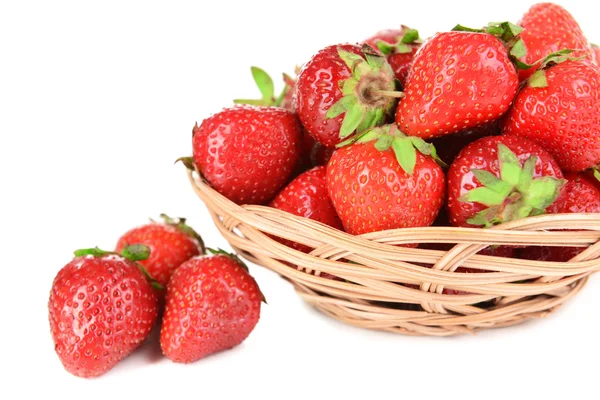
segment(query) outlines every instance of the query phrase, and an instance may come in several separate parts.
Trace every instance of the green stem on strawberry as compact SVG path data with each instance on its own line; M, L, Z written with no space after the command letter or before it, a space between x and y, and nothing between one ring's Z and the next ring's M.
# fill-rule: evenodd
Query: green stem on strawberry
M569 55L576 50L563 49L540 59L531 65L531 67L538 65L537 69L527 80L529 86L538 88L547 87L548 83L546 77L546 70L552 66L568 60L577 60L583 57L569 57Z
M416 151L419 151L422 155L431 156L441 167L448 167L437 155L435 147L431 144L418 137L405 135L402 131L399 130L396 124L391 124L373 128L356 137L354 137L339 144L338 147L343 147L353 143L366 143L375 141L375 147L380 151L385 151L391 148L395 155L398 162L402 168L407 174L412 175L416 164Z
M135 264L142 273L148 280L153 287L158 290L162 290L165 288L151 276L143 265L138 262L148 259L151 253L151 249L147 246L142 244L134 244L124 248L121 253L103 250L97 247L80 249L74 251L75 257L93 256L94 257L103 257L109 255L117 255L127 259L135 263Z
M175 159L175 164L179 162L181 162L187 169L191 171L195 171L195 165L193 157L181 157L176 160Z
M292 78L285 74L283 74L285 85L279 96L275 97L275 90L272 78L262 69L258 67L252 66L251 70L253 78L262 96L262 99L238 99L234 100L234 104L245 104L259 106L271 106L280 107L285 97L292 88L290 82L294 82Z
M174 227L180 231L193 238L197 241L200 248L200 254L206 254L206 249L202 237L190 226L186 224L186 218L178 217L180 218L172 218L167 215L163 213L159 215L163 220L165 224L169 225Z
M488 171L475 169L471 170L475 177L483 186L470 190L458 199L462 202L473 202L482 204L488 207L472 216L467 222L472 225L489 227L496 224L525 217L543 214L547 207L551 205L558 196L565 180L546 176L537 178L533 177L538 156L530 156L522 166L517 157L505 144L498 144L498 160L500 168L500 178Z
M340 100L331 106L326 115L328 119L335 118L345 113L339 133L340 138L346 138L355 132L360 133L370 128L383 124L395 107L395 98L403 96L396 91L396 81L393 71L384 56L367 45L362 46L362 55L357 54L338 48L338 55L351 71L351 77L339 83L343 96Z
M384 55L397 54L403 54L410 53L414 50L409 44L422 43L422 41L419 36L418 30L414 29L406 29L404 35L400 36L396 42L397 43L389 43L383 40L378 40L376 43L377 47ZM403 25L403 30L405 28Z

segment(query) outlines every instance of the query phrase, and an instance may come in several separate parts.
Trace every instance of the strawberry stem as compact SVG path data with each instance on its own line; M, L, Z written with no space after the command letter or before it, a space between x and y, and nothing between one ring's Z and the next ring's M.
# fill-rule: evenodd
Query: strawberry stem
M172 226L197 241L200 248L200 254L205 254L206 252L205 246L202 237L190 226L186 224L186 218L172 218L167 215L163 213L159 215L163 220L165 224Z

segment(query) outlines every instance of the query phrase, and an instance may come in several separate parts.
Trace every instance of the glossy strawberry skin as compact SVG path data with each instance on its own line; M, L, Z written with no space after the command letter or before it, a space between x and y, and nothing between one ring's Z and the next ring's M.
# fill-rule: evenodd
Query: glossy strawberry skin
M319 166L303 173L295 179L280 192L270 204L270 206L295 215L311 219L328 225L336 229L343 230L342 224L329 197L327 186L327 171L325 166ZM277 239L295 249L306 253L310 252L310 248L301 244L287 240L281 239Z
M412 69L405 88L406 97L400 100L396 112L396 121L400 130L409 135L428 139L476 127L490 122L502 116L509 108L516 94L518 86L518 76L514 66L509 59L506 49L500 40L490 34L463 32L447 32L437 34L426 42L415 55Z
M139 261L146 269L150 275L162 285L166 286L172 272L184 262L193 257L201 254L201 247L199 242L194 238L183 232L174 226L158 223L152 223L134 228L122 235L117 244L115 252L119 253L126 247L133 244L143 244L149 247L151 251L149 258L145 260Z
M183 363L194 362L211 354L237 346L251 333L259 320L262 295L255 281L241 263L226 255L217 255L196 257L187 261L174 272L167 288L166 306L161 329L160 340L162 351L172 361Z
M527 55L521 60L528 64L532 64L552 53L565 49L579 50L572 53L572 57L583 57L591 61L595 61L595 56L587 40L580 27L571 14L559 5L550 3L539 3L532 6L518 23L524 30L520 35L525 44ZM528 69L519 71L519 76L522 81L526 79L535 72L536 66Z
M410 47L411 52L405 53L393 53L388 55L387 58L388 62L392 68L396 77L400 83L402 88L405 88L406 80L411 69L414 57L421 45L420 43L412 43L406 45ZM377 44L380 40L394 45L405 33L405 29L389 29L378 32L373 36L365 41L365 43L369 44L372 48L377 49Z
M400 166L392 150L378 151L373 142L343 147L334 153L327 167L328 190L334 206L347 232L356 235L383 230L407 227L428 226L433 223L443 203L445 190L445 178L442 170L431 157L427 157L417 152L415 169L412 176L407 174Z
M154 290L146 278L134 263L116 255L110 255L97 258L89 256L75 258L59 271L53 283L48 304L50 326L56 352L67 371L74 375L88 378L98 376L108 371L137 348L148 336L157 319L158 309L158 301Z
M334 118L328 119L326 115L330 107L343 97L339 82L348 79L351 75L351 71L338 55L338 48L357 54L361 54L361 48L356 45L344 44L338 46L334 45L325 48L318 52L300 71L295 88L294 107L304 128L319 142L327 147L333 148L343 140L338 136L345 115L340 115Z
M193 157L198 170L214 188L226 197L238 204L264 204L273 198L279 189L284 185L291 174L298 158L301 136L300 126L296 117L292 112L277 107L257 107L244 105L226 109L204 120L200 126L193 129Z
M557 163L548 152L534 142L523 138L511 136L493 136L480 139L472 143L463 149L448 170L448 198L447 203L449 218L451 225L461 227L475 227L466 222L473 215L487 208L484 204L472 202L461 202L459 198L471 190L482 186L473 174L472 169L486 170L500 177L498 158L498 144L501 143L508 147L517 157L522 165L533 154L538 157L533 174L534 178L545 176L562 178L563 174Z
M600 159L600 68L589 61L581 60L579 61L566 61L551 67L546 71L547 87L534 88L528 85L524 86L517 96L513 106L504 120L503 133L509 135L519 135L535 141L546 148L555 158L564 171L580 171L599 165Z

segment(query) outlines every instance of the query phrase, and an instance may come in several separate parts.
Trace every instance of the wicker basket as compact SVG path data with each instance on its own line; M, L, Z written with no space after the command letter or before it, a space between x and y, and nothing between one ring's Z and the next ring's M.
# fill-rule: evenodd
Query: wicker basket
M254 205L238 206L213 189L195 173L188 171L189 178L195 192L206 205L218 229L239 254L250 261L273 270L292 282L296 290L304 299L323 313L355 326L414 335L448 336L463 333L473 333L478 330L513 325L535 317L546 316L582 289L593 272L600 270L600 214L568 214L539 216L507 223L488 229L433 227L398 229L353 236L314 221L268 207ZM546 262L478 255L475 253L490 245L552 245L588 247L568 263ZM448 252L396 246L408 243L448 243L455 246ZM299 242L314 249L310 254L302 253L272 239L267 234ZM468 274L453 272L459 266L481 269L489 272ZM445 287L470 293L457 295L442 294ZM318 275L328 273L344 280L332 280ZM303 270L291 269L290 264L302 266ZM571 231L547 231L566 228Z

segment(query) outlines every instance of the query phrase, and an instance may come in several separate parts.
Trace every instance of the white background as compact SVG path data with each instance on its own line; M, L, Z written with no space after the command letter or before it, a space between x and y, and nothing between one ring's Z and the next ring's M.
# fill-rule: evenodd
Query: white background
M517 20L533 1L473 1L421 2L379 1L341 5L323 1L236 2L216 1L174 2L29 2L0 2L0 170L2 298L0 320L2 381L0 398L47 395L63 398L164 398L169 395L208 399L246 396L263 399L280 398L503 398L599 398L598 385L600 277L596 276L579 296L548 318L517 327L452 338L417 338L355 329L327 318L302 303L289 284L262 267L250 266L269 301L254 332L240 347L190 365L176 365L161 356L156 336L106 375L90 381L66 373L54 352L47 319L47 301L52 279L77 248L97 245L110 249L122 232L163 212L189 218L211 247L227 246L212 224L206 210L190 189L182 166L172 164L177 157L191 153L191 126L236 99L257 96L249 72L250 65L262 66L276 78L284 71L290 73L326 44L360 41L380 29L406 24L420 29L423 37L451 28L458 22L476 27L490 21ZM563 1L592 41L600 41L599 13L592 2Z

